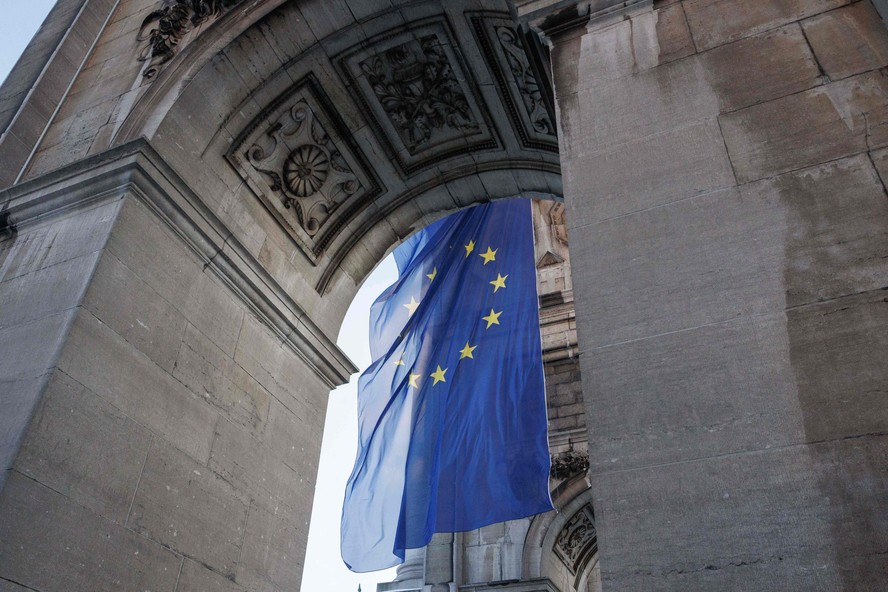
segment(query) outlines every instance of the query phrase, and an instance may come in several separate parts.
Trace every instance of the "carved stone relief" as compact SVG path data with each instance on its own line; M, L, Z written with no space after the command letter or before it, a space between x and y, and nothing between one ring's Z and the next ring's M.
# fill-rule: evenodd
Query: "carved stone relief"
M557 152L557 133L555 124L544 103L540 82L535 74L516 27L509 18L492 16L477 16L471 18L475 31L489 65L497 79L499 89L522 143L528 148L541 149Z
M141 24L138 40L146 44L139 54L139 60L148 62L142 74L145 79L153 79L165 64L175 56L185 35L197 27L220 16L243 0L162 0L159 8L148 14Z
M358 97L371 115L371 121L402 171L407 174L450 157L476 150L494 148L498 145L471 77L459 58L451 34L443 21L431 21L410 31L399 31L374 38L369 44L337 60L345 76L358 90Z
M560 480L566 479L577 474L585 473L589 466L589 459L588 454L580 452L574 451L571 445L571 449L557 455L553 455L551 459L550 475L553 479Z
M591 507L587 504L580 509L577 513L566 522L556 539L553 550L556 555L573 575L580 575L597 549L597 535L594 523L594 515Z
M269 209L283 224L313 262L320 256L338 229L371 198L379 193L379 185L343 124L328 105L328 101L313 77L307 77L281 96L254 121L235 143L227 156Z

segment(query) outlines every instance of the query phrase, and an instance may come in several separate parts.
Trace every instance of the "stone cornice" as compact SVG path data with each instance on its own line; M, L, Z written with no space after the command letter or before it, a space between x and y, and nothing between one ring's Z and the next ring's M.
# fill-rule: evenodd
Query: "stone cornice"
M597 26L604 26L629 15L638 10L649 9L652 4L651 0L512 0L518 20L535 30L546 40L578 28L587 28Z
M13 187L0 191L0 236L68 211L128 195L138 198L173 230L236 295L260 318L331 388L345 382L357 369L344 353L322 332L299 306L204 204L185 182L144 139L139 139Z

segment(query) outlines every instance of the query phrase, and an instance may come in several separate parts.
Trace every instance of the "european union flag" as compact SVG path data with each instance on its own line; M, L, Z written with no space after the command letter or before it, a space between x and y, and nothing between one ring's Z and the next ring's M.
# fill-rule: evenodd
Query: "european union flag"
M548 487L549 454L530 200L516 199L485 204L453 214L417 233L395 251L400 277L371 307L371 365L360 378L358 395L359 447L355 465L346 488L341 531L342 558L351 570L361 572L386 568L403 562L405 549L426 546L434 532L457 532L540 513L552 508Z

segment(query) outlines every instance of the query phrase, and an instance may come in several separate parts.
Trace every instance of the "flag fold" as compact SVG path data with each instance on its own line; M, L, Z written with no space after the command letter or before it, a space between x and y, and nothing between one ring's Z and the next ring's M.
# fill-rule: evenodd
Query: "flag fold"
M548 488L549 454L530 201L522 198L495 202L460 211L420 231L394 251L400 278L377 299L370 311L371 364L358 381L358 455L346 488L341 530L341 556L350 570L362 572L388 568L403 561L405 549L426 546L434 532L459 532L552 509Z

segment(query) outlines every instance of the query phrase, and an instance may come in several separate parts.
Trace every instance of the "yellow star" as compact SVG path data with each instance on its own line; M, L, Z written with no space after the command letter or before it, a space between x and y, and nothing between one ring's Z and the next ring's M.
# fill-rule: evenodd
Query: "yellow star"
M460 352L461 355L459 359L470 358L474 359L473 355L473 351L478 347L476 346L470 346L467 341L465 346Z
M439 382L446 382L445 378L445 374L448 369L441 369L440 365L437 365L437 370L429 376L434 379L433 386L434 386Z
M399 359L395 361L392 363L396 366L401 366L405 365L403 359Z
M415 388L419 388L418 381L418 379L422 376L418 374L411 374L413 373L409 374L409 386Z
M410 303L405 304L401 305L408 309L409 313L409 316L412 316L415 312L419 305L419 301L418 303L412 295Z
M484 259L484 266L491 261L494 261L497 250L493 250L488 246L487 252L478 255Z
M487 330L494 324L499 325L499 317L502 313L502 311L496 313L492 308L489 315L481 318L487 322Z
M466 258L468 257L470 253L474 250L475 245L474 241L470 240L468 244L464 246L464 247L466 251Z
M494 293L496 293L499 288L506 288L505 280L509 275L503 276L499 274L496 280L489 282L490 284L494 286Z
M429 274L426 274L426 278L427 276L432 282L436 277L437 273L437 269L436 266L433 270L433 272Z

